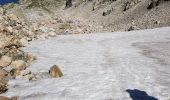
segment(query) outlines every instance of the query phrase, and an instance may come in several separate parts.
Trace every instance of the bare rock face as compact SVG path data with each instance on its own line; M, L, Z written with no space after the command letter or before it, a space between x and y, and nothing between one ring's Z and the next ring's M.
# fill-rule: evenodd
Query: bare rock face
M59 67L56 65L54 65L50 68L49 73L51 77L56 77L56 78L64 76L63 75L63 74Z
M10 65L12 61L12 58L7 56L2 56L0 59L0 66L2 67L6 67Z

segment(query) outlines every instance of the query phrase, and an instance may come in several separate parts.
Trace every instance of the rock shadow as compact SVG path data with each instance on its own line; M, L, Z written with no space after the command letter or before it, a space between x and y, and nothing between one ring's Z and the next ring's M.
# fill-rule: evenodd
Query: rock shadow
M133 100L158 100L158 99L152 96L149 96L145 91L141 91L137 89L131 90L132 89L128 89L125 91L129 93L129 94L132 99Z

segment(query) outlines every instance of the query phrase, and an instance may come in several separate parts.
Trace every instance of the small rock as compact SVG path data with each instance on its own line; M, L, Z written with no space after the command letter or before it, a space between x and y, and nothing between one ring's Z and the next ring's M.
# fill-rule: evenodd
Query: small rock
M11 78L14 79L18 76L21 75L21 71L13 68L10 72Z
M12 97L11 100L17 100L18 97Z
M11 98L3 96L0 96L0 100L17 100L17 97L13 97Z
M61 19L57 20L57 23L63 23L63 21L64 20Z
M9 98L4 96L0 96L0 100L12 100Z
M134 29L133 25L132 27L131 25L128 29L128 31L133 31Z
M62 71L60 69L57 65L54 65L50 68L49 73L51 77L62 77L63 75Z
M20 40L21 45L26 46L28 43L27 37L26 39L25 37L21 39Z
M9 26L5 28L5 32L6 31L10 33L14 32L13 31L13 28L10 26Z
M31 80L29 81L37 80L37 77L36 79L35 74L30 71L25 72L22 76L25 78Z
M2 67L6 67L10 65L12 61L12 58L7 56L2 56L0 59L0 66Z
M26 66L26 64L27 63L22 60L16 60L12 62L10 66L16 69L21 71L22 70L26 69L27 64Z
M50 37L52 37L56 36L56 33L54 32L50 32L48 33Z
M0 32L2 32L5 28L5 26L4 25L0 23Z
M27 53L26 56L26 60L28 64L29 62L29 64L35 60L36 60L36 57L31 53Z
M4 93L8 90L7 87L7 83L2 80L0 80L0 94Z
M0 69L0 78L2 78L8 75L8 72L6 70L2 69Z
M8 15L8 16L10 19L11 20L17 21L18 19L18 17L16 15L12 14Z
M0 14L3 14L4 12L4 10L1 6L0 8Z
M4 42L0 42L0 49L4 48L5 47L5 43ZM1 49L1 51L2 51L2 50Z

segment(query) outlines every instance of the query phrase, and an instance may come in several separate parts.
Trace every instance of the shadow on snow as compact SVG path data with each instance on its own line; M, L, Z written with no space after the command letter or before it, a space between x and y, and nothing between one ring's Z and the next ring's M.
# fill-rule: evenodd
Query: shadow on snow
M126 92L128 92L130 96L132 99L133 100L158 100L158 99L152 96L149 96L145 91L141 91L136 89L132 90L131 89L127 89Z

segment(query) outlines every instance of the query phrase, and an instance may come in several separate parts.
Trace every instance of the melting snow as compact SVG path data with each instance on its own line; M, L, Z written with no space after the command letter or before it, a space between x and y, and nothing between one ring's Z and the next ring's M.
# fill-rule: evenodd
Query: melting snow
M32 52L38 56L38 59L26 70L30 70L35 73L42 72L47 72L53 64L59 65L61 69L64 74L64 76L60 78L43 79L36 81L31 81L19 79L17 80L9 80L9 91L2 95L11 96L19 96L19 100L112 100L131 100L130 95L125 91L128 89L137 89L145 92L149 95L162 100L167 100L170 96L170 72L169 63L165 62L161 65L160 61L169 61L170 59L170 27L166 27L164 28L154 29L138 31L126 32L104 33L93 34L77 35L63 35L43 41L35 41L31 43L28 47L24 48L27 51Z

